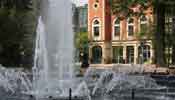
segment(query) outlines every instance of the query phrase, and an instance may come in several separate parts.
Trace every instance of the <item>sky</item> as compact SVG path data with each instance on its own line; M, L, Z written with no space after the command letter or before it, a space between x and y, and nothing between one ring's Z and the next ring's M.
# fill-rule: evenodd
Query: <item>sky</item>
M87 3L87 0L71 0L74 2L79 6L84 4Z

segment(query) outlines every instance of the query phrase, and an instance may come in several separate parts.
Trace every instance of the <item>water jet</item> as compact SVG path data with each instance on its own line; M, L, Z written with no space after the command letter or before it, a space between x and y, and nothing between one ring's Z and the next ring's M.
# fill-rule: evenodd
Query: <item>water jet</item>
M12 100L17 100L29 97L29 99L40 100L117 100L129 100L132 98L139 98L139 100L145 99L150 100L174 100L174 98L168 94L160 98L165 91L169 87L163 87L157 84L155 80L154 80L148 76L140 74L134 75L129 74L130 70L125 73L120 69L121 65L116 70L115 72L114 68L110 69L99 69L88 68L86 73L85 73L84 77L76 77L74 74L74 59L73 61L74 53L74 49L73 42L74 36L72 28L72 7L71 9L72 2L69 0L42 0L41 13L40 17L38 19L38 23L36 40L36 44L34 62L34 66L32 69L32 75L33 79L29 79L28 74L22 71L18 71L9 69L5 69L4 67L0 67L0 87L4 87L1 89L3 94L6 89L5 95L9 96L9 91L15 96L19 97ZM142 69L138 66L138 70L132 72L142 71ZM135 65L131 65L130 68L133 69ZM135 90L131 94L131 89ZM175 89L174 91L171 93L175 93Z

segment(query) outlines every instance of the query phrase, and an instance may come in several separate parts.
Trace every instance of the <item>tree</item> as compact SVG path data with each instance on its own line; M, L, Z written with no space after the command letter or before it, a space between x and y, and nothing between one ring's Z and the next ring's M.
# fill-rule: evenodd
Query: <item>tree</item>
M166 66L165 63L166 57L165 59L164 48L166 44L162 41L164 41L165 31L165 5L162 3L157 1L157 3L155 3L155 13L157 14L156 17L157 17L156 20L156 26L157 26L155 34L154 35L155 43L154 47L155 45L155 53L156 63L160 66Z
M75 46L76 48L85 50L87 53L88 49L87 51L88 47L88 36L87 32L80 32L76 34L75 37Z
M153 2L150 0L110 0L112 9L112 11L114 14L118 14L122 17L126 17L132 15L138 14L139 15L143 13L143 11L149 7L150 7L150 6ZM137 5L138 5L140 6L138 6L139 8L139 12L134 12L132 8Z
M79 56L80 54L81 53L88 54L88 33L86 32L79 32L75 34L75 46L78 51L79 51Z
M11 9L9 8L23 9L32 9L33 6L32 3L34 1L30 0L0 0L0 6L4 8Z
M155 33L151 35L153 35L153 42L155 50L155 62L156 64L161 66L165 66L165 58L166 60L164 53L164 46L167 45L163 43L163 39L165 32L165 26L164 28L165 22L164 23L165 15L165 5L163 1L164 0L111 0L112 11L114 14L118 14L122 17L120 18L131 16L129 15L134 15L138 16L142 15L144 10L148 8L149 6L153 6L154 8L154 13L156 16L156 30L152 33ZM139 11L135 12L131 8L137 5L139 5Z
M27 1L31 1L32 0L25 1L27 0L1 0L0 3L1 4L0 11L0 49L1 47L0 54L0 63L5 66L19 67L20 66L30 67L32 66L33 58L34 45L37 21L37 8L36 1L33 0L32 2L34 2L32 4Z

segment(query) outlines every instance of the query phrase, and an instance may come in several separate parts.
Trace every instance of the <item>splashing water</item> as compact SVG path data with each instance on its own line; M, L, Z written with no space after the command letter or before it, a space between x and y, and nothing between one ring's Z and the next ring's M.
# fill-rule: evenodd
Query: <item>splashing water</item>
M95 94L98 90L99 88L100 92L107 93L112 92L110 91L115 91L115 89L120 90L121 92L121 90L138 89L153 89L151 88L158 89L162 87L158 85L157 85L155 81L155 80L152 79L148 77L144 76L138 76L140 75L136 76L123 74L119 74L112 72L110 72L106 71L105 73L104 71L96 83L93 90L92 94Z
M33 91L29 93L39 97L45 97L49 96L56 97L68 97L69 93L69 88L72 88L76 91L73 91L73 95L84 96L88 96L88 99L91 100L92 96L96 95L101 99L93 99L96 100L110 100L111 93L114 93L116 97L118 97L121 91L128 91L123 93L129 96L128 90L133 88L136 89L149 89L151 88L158 89L163 87L158 86L154 80L148 77L136 75L134 76L128 74L131 70L129 69L127 74L125 73L117 73L111 70L106 70L99 74L97 70L92 70L89 68L85 76L81 81L77 81L77 78L74 77L73 60L73 54L74 50L73 43L73 36L74 36L72 28L72 2L69 0L42 0L42 11L41 15L38 20L37 34L36 39L36 45L34 61L33 74L33 85L27 75L27 74L22 71L17 71L13 69L6 69L0 66L0 87L2 87L7 91L14 93L20 89L23 91ZM90 74L98 74L98 78L91 76L89 77ZM122 72L126 69L118 69L117 68L118 72ZM139 72L142 72L142 68L139 67ZM134 72L137 72L137 70L132 70ZM162 99L166 99L163 95ZM157 98L152 100L158 100ZM121 100L126 100L124 99L118 99ZM130 67L133 69L133 66Z
M34 78L33 80L34 84L34 88L36 92L40 95L45 95L45 94L53 96L68 95L68 90L73 86L72 82L74 77L73 72L73 50L74 52L73 45L73 36L74 36L72 28L72 2L68 0L44 0L42 5L49 5L47 7L43 6L44 7L42 10L42 15L39 19L37 31L36 47L35 56L35 64L33 68Z
M133 75L126 73L117 73L112 70L113 69L108 69L106 70L102 69L98 70L93 68L89 68L86 73L85 78L87 79L86 81L89 86L90 84L92 88L91 91L91 95L95 95L100 97L100 95L105 95L103 94L109 95L107 94L113 93L119 96L121 91L124 91L128 95L127 91L133 89L141 90L144 89L165 89L166 87L159 86L156 82L156 81L151 78L147 76L141 75Z
M19 69L8 69L0 65L0 87L1 87L0 89L4 89L6 93L7 92L10 92L8 93L14 94L18 91L22 91L22 92L26 91L25 92L30 90L32 89L32 85L28 75L24 72Z

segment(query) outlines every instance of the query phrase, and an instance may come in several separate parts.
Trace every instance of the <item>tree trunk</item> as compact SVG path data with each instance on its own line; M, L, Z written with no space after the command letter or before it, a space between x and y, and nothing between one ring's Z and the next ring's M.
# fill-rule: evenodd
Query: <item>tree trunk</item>
M175 42L173 40L172 43L173 41L172 45L173 43L172 54L172 64L175 65ZM172 32L173 35L172 35L175 39L175 16L173 12L173 18L174 16L173 21L173 28L172 26L173 30L173 34ZM174 10L174 9L173 8L173 10Z
M165 42L164 44L165 29L165 5L163 3L157 2L155 7L156 9L155 8L156 13L155 11L156 15L156 23L157 27L155 35L155 60L157 61L155 61L158 66L165 66L165 59L164 50Z

